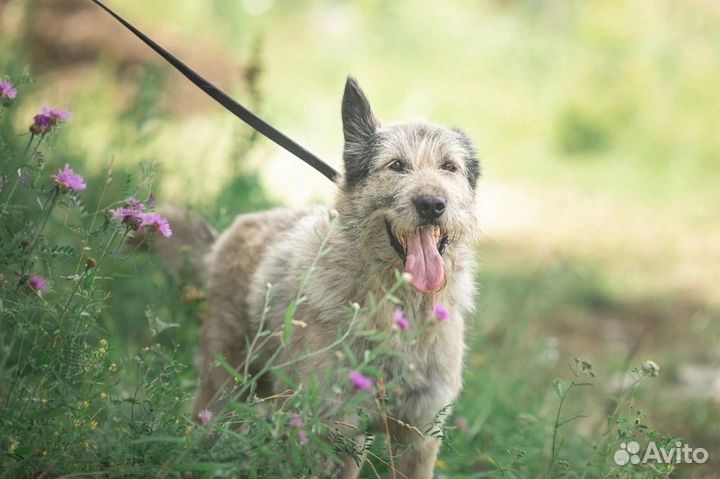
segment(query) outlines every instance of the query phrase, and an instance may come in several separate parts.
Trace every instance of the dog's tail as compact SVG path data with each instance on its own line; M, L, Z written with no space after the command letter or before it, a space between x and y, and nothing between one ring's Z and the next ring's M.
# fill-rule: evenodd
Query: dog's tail
M196 212L188 209L173 205L158 206L157 212L168 220L172 230L172 235L168 238L154 238L150 247L143 234L137 232L133 237L128 239L128 247L133 249L138 248L149 249L176 278L189 274L198 283L204 282L204 266L205 258L217 236L217 232Z

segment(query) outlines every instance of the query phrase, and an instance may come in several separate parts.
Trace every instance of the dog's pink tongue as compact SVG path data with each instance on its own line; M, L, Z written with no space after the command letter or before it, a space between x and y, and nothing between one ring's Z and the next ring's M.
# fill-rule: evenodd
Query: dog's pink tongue
M406 254L405 271L411 274L413 286L420 291L429 292L437 290L443 282L444 276L444 267L443 259L438 251L432 226L426 226L421 229L420 234L408 237Z

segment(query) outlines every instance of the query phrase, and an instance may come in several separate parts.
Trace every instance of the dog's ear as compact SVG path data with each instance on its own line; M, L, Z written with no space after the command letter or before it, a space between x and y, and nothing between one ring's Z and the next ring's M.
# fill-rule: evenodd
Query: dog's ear
M370 105L364 93L358 84L355 78L348 76L346 83L342 103L342 119L345 142L354 142L363 141L374 133L378 125L378 123L372 112Z
M342 103L342 115L343 131L345 143L343 156L346 176L345 181L347 186L352 186L368 175L370 171L370 166L372 147L375 132L379 124L372 111L369 103L365 95L355 79L349 75L346 82Z

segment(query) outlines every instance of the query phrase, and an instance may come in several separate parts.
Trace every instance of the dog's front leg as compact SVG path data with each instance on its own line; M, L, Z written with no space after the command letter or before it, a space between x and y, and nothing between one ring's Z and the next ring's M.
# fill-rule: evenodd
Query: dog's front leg
M393 477L400 479L432 479L433 475L434 467L441 442L436 438L425 436L409 435L404 438L406 442L395 463L396 473Z

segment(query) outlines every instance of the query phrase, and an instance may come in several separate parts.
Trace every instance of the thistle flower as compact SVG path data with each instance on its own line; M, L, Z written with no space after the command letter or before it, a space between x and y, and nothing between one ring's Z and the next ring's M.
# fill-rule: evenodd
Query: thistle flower
M79 192L85 190L87 186L83 177L77 174L66 164L63 170L59 170L57 174L53 176L54 182L60 187L63 192Z
M172 237L172 230L167 219L155 213L139 213L137 216L141 222L139 228L140 232L151 231L158 231L166 238Z
M305 425L302 419L299 415L296 414L292 416L288 422L288 425L292 427L301 428Z
M61 122L65 122L69 120L72 114L68 111L63 109L56 109L45 106L41 108L41 112L33 117L34 122L29 129L32 134L36 135L45 133L52 127L56 126Z
M201 411L197 414L197 418L202 424L206 424L212 421L214 417L214 415L210 410L205 409Z
M349 375L349 379L353 386L356 391L361 391L372 390L374 383L372 378L368 377L357 371L352 371Z
M0 99L5 98L12 100L16 98L17 91L14 87L9 81L5 80L0 80Z
M435 304L433 308L433 314L437 320L444 322L449 321L450 317L449 311L439 304Z
M393 317L395 326L402 331L406 331L410 329L410 324L405 315L402 309L396 307Z
M34 135L38 135L46 133L50 129L52 120L49 116L41 113L33 116L33 124L29 127L29 131Z
M145 204L132 196L127 198L124 202L124 207L137 212L141 212L145 210Z
M144 204L133 197L130 197L125 200L122 207L112 210L112 217L127 225L133 230L137 230L141 227L142 220L139 215L144 212L145 208Z
M288 422L288 425L298 429L298 440L300 445L303 445L307 443L309 439L304 429L304 422L300 416L295 413Z
M29 276L28 284L33 291L37 291L39 294L43 294L47 292L49 283L47 279L42 276L37 275Z
M62 109L51 108L44 105L41 109L40 114L45 115L50 118L52 126L56 126L60 122L66 122L71 118L71 114L68 110Z

